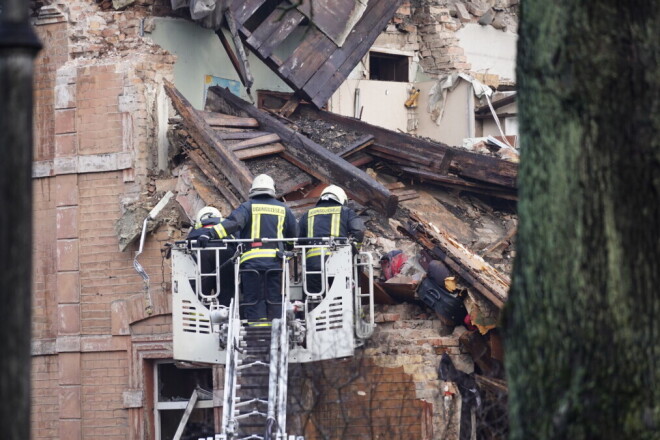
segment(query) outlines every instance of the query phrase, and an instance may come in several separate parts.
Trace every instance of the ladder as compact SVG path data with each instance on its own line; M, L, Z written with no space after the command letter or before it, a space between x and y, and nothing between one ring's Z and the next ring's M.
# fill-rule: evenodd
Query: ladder
M288 264L285 259L283 266L284 277L282 317L267 324L261 322L255 323L240 320L237 306L233 299L230 308L230 318L227 341L222 426L221 440L285 440L287 391L289 338L287 316L290 312L287 307L289 286L288 273Z

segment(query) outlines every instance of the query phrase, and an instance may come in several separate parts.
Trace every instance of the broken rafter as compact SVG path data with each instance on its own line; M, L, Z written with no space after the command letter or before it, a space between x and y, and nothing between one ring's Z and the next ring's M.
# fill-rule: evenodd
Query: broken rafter
M280 137L276 134L271 133L266 135L251 139L246 140L235 144L231 146L232 151L236 151L269 144L281 141L280 140Z
M209 180L220 192L234 209L238 207L241 203L238 198L234 195L224 182L220 181L217 177L217 172L207 159L202 156L198 150L189 150L188 155Z
M241 196L247 199L253 176L248 169L233 152L220 142L214 131L203 118L169 81L165 80L164 87L175 108L182 118L191 136L208 158L236 189Z
M313 176L328 184L338 184L345 188L358 203L372 207L389 217L393 215L397 206L397 198L381 184L367 174L311 140L296 132L268 114L260 110L232 94L228 90L217 87L210 87L206 105L215 110L250 117L257 119L262 129L279 135L287 150L282 153L283 157Z
M428 251L432 257L443 262L480 293L494 305L501 309L506 301L510 282L507 278L487 263L480 257L472 253L459 243L454 240L446 234L439 231L435 231L433 226L426 222L413 212L409 215L413 222L406 228L400 226L398 230L414 239Z
M240 140L251 139L269 134L271 134L267 132L261 131L252 131L234 132L229 132L216 130L216 135L219 139L224 140Z
M445 176L449 171L464 179L469 179L477 183L488 185L496 185L500 192L515 190L518 167L516 163L455 148L442 143L425 140L403 133L399 133L352 118L316 109L308 105L301 105L298 110L302 115L311 118L319 119L336 124L345 129L373 135L375 144L367 149L370 154L382 156L395 162L401 161L408 166L415 166L412 162L429 168L434 172Z
M245 118L208 112L202 112L203 117L207 124L212 127L227 127L250 128L255 128L259 127L259 123L253 118Z
M336 154L344 158L357 152L367 147L368 146L373 144L374 137L371 135L365 135L343 149Z
M243 149L236 152L237 157L242 160L246 160L273 154L278 154L284 151L285 147L280 143L275 143L270 145L254 147Z

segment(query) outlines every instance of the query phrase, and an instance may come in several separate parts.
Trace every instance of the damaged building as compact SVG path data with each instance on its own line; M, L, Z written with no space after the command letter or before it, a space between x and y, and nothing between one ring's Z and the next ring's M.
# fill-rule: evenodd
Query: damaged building
M354 0L289 3L273 0L217 1L149 0L45 1L31 1L32 21L45 47L37 58L35 80L33 345L32 350L32 434L34 438L199 439L221 433L225 368L221 364L177 362L173 355L172 275L169 245L185 238L199 208L210 204L226 215L247 199L252 177L265 172L275 178L277 194L299 217L315 204L327 184L342 185L367 228L363 249L375 257L375 331L352 356L289 366L287 432L309 439L380 438L458 439L507 437L506 396L498 318L507 296L516 227L517 124L514 68L518 2L510 0L444 1Z

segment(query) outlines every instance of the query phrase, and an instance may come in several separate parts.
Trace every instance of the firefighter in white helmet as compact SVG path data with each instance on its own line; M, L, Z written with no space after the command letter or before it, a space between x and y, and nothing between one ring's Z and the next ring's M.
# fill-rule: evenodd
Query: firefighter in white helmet
M297 236L297 226L295 216L287 206L275 198L275 187L273 179L267 175L263 174L255 177L249 192L250 199L239 206L223 221L212 227L212 238L224 238L233 233L239 233L241 239L250 238L254 240L249 249L241 255L241 282L243 294L243 315L246 320L253 322L281 317L282 260L277 253L279 249L284 248L282 244L260 242L259 238L293 238Z
M354 210L346 206L347 196L343 189L335 185L330 185L324 189L315 207L311 209L300 218L299 225L299 237L343 237L355 239L359 248L364 237L365 227L361 218L356 214ZM311 248L306 252L307 270L314 271L320 270L321 264L321 248ZM310 293L320 293L322 286L320 275L308 275L307 280L307 288Z
M222 265L232 257L235 251L235 247L228 247L228 249L219 251L219 265L221 266L220 277L220 293L218 297L220 304L228 306L233 295L235 283L234 276L233 265L229 263ZM205 237L210 236L210 230L223 220L221 213L217 208L210 206L205 206L198 211L195 220L195 225L188 235L188 239L195 240L203 236ZM211 273L215 271L216 264L215 259L215 251L201 251L201 273ZM217 285L215 276L202 276L202 292L207 295L212 293L216 290Z

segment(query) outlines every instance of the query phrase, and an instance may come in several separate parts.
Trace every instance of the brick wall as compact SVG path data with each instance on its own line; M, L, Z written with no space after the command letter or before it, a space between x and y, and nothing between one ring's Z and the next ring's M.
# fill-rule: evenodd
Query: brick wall
M123 75L117 72L117 64L86 66L78 69L76 84L76 95L77 113L75 117L77 129L80 155L118 152L123 150L122 125L122 116L118 108L118 98L123 90Z
M122 172L110 172L79 175L80 204L80 253L81 305L81 334L110 334L111 330L110 304L114 301L140 291L142 286L141 280L132 266L132 257L130 252L121 253L118 249L118 239L113 225L120 216L119 196L123 191Z
M107 352L83 353L81 361L81 401L82 430L83 438L111 440L124 440L129 438L128 427L128 412L123 408L122 393L128 386L128 369L127 352Z
M32 409L31 413L32 425L32 437L36 439L58 438L59 404L57 388L52 385L58 383L58 361L57 356L41 356L33 359L31 375L32 377Z
M35 127L34 146L34 160L40 160L52 159L55 151L54 138L55 122L52 116L55 102L55 78L57 69L63 65L68 59L68 45L67 24L61 16L52 20L48 20L34 28L44 47L35 60L34 90L35 106L34 123Z

